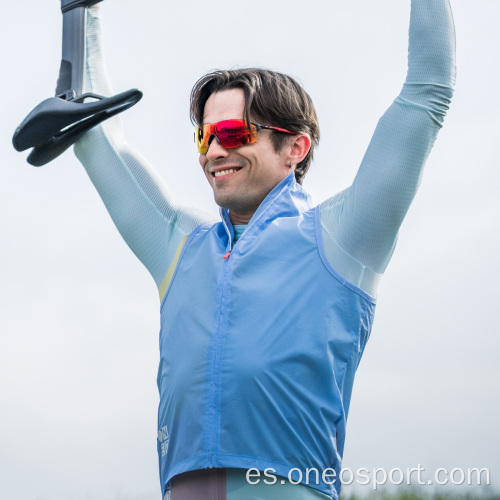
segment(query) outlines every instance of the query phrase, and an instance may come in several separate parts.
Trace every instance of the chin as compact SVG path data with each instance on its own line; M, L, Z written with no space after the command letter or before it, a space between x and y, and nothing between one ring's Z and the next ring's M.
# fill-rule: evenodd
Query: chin
M219 194L215 194L214 192L214 199L217 205L222 208L229 209L234 209L234 203L231 203L231 198L230 196L226 196Z

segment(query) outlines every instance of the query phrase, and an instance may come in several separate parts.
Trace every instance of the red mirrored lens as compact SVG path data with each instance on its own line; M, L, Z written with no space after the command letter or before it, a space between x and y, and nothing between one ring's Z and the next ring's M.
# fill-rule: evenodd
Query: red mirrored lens
M211 143L215 135L223 147L227 149L231 149L255 142L257 138L255 126L251 125L251 129L247 126L246 122L239 120L226 120L213 124L206 124L202 127L198 127L195 135L198 151L202 154L206 154Z
M218 138L222 146L226 148L233 148L247 144L252 141L252 134L244 122L237 120L229 120L217 124L217 130L215 134Z

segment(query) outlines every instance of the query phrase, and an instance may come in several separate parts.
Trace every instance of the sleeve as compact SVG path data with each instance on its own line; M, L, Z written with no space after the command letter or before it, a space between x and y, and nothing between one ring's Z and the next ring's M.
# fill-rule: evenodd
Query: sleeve
M169 193L165 183L144 158L125 143L120 117L115 117L87 132L75 145L75 152L97 190L119 232L130 248L146 267L159 288L176 255L178 249L188 235L199 225L213 218L195 209L186 208L176 204ZM103 54L100 9L88 9L87 35L86 91L106 96L113 94L106 71Z
M412 0L409 36L409 69L402 91L380 120L352 185L321 205L321 218L327 258L341 275L374 296L376 282L385 269L392 255L396 243L398 231L419 186L424 166L442 124L452 98L455 81L455 35L454 24L449 0Z

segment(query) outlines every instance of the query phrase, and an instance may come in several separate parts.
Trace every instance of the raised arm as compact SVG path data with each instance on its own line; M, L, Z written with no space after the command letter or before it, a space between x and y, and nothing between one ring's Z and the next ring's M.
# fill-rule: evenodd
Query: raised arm
M340 274L369 293L375 295L377 279L385 270L395 247L398 231L418 188L425 163L440 129L451 99L455 82L455 35L453 19L449 0L412 0L409 39L409 66L406 81L400 94L380 120L352 186L322 204L321 217L327 257Z
M98 191L117 228L128 245L150 272L159 288L168 270L183 239L196 227L211 218L198 210L181 207L174 202L164 182L144 158L126 144L120 119L116 117L91 130L75 144L75 152ZM105 66L103 51L100 8L92 8L88 10L87 43L86 91L106 96L113 94Z

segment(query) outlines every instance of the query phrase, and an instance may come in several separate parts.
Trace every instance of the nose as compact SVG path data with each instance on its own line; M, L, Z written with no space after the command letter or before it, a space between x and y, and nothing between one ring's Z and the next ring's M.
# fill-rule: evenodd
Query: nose
M220 158L224 158L228 156L228 152L220 143L216 135L214 133L209 140L209 147L206 154L207 159L211 160L215 160Z

